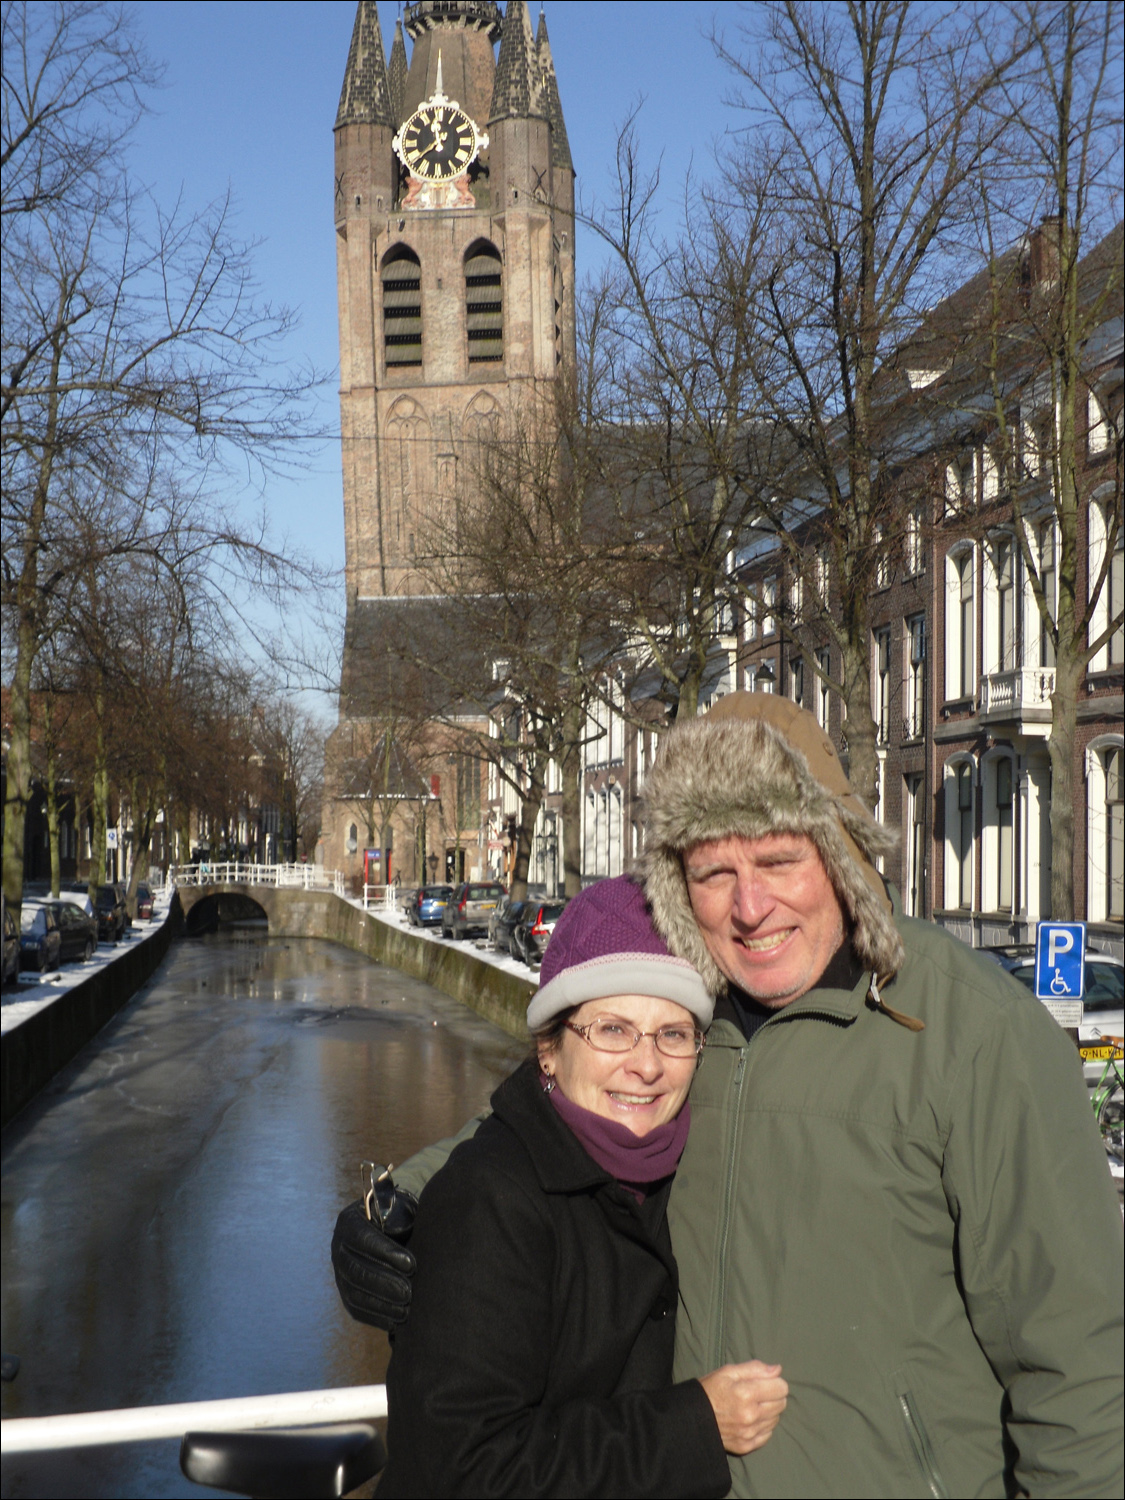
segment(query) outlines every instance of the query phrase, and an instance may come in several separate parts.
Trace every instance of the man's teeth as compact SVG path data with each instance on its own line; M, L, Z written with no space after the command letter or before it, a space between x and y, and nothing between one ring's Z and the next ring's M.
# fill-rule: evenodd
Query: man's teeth
M750 951L763 952L777 947L789 936L793 929L786 929L757 939L740 938L741 945Z

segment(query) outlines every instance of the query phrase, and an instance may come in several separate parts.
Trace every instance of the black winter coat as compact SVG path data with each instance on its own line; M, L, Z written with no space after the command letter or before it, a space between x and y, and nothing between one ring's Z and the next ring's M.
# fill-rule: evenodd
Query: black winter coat
M665 1215L669 1183L640 1204L594 1163L542 1093L534 1063L528 1061L492 1095L493 1114L426 1186L411 1241L418 1260L409 1319L396 1335L388 1376L390 1460L379 1485L380 1498L414 1496L725 1496L730 1473L710 1404L698 1380L671 1384L677 1280Z

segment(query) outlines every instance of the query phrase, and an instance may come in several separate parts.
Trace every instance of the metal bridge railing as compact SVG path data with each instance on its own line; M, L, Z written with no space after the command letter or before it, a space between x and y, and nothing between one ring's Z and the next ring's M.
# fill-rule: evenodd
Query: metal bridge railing
M221 884L242 884L313 890L328 889L341 896L346 895L345 878L341 872L326 869L322 866L308 863L270 864L235 862L206 862L198 864L173 867L168 874L171 881L180 886L195 886Z

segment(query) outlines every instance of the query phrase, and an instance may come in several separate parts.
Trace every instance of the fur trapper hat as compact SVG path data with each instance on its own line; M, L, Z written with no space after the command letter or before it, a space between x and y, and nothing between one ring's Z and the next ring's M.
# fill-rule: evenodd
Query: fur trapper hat
M739 692L723 697L706 716L677 724L662 739L656 761L645 782L646 844L639 868L656 925L673 952L692 963L714 994L722 993L727 983L708 951L693 916L681 856L696 843L732 836L754 839L780 833L807 835L817 847L849 923L853 948L859 961L883 982L901 967L903 951L887 893L873 861L897 848L898 834L875 821L851 788L831 741L812 715L789 700L769 694Z

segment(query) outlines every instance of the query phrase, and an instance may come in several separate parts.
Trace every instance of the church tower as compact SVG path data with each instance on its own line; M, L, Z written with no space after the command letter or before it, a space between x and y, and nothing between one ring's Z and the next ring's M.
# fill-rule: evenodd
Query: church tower
M359 1L335 126L334 218L337 238L344 499L349 610L366 601L408 596L425 588L411 563L416 545L454 495L465 446L482 423L492 425L520 389L534 395L574 362L574 175L544 17L535 36L524 0L510 0L504 15L492 0L420 0L406 6L403 24L396 29L388 68L374 0Z
M403 803L416 796L401 765L390 773L390 731L385 721L388 612L401 621L433 616L432 583L419 568L415 555L434 545L462 487L471 484L477 447L513 411L544 413L556 382L575 368L574 243L575 178L544 16L534 33L525 0L510 0L503 12L493 0L415 0L396 25L388 61L374 0L359 0L335 124L334 221L337 247L341 418L347 609L338 727L328 741L322 858L354 876L363 838L360 789L370 778L371 744L385 743L378 776L400 780Z

